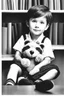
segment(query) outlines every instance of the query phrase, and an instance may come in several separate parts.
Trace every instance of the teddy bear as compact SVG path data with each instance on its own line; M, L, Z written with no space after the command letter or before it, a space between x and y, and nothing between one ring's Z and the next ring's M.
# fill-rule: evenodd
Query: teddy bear
M43 52L44 46L42 43L36 42L29 40L25 40L23 49L22 50L22 55L21 53L22 58L23 58L21 63L23 67L28 68L26 69L30 72L35 66L37 64L41 62L42 62L43 58L42 56Z

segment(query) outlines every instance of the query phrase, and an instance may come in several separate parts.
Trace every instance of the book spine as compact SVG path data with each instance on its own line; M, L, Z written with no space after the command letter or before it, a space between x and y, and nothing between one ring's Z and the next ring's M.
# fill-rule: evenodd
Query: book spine
M56 3L56 10L60 10L61 9L60 0L57 0Z
M60 22L58 25L58 43L59 45L63 45L63 26L64 28L63 23Z
M23 10L25 10L25 0L23 0L22 6L23 4L22 9Z
M52 10L54 9L54 5L53 0L49 0L49 9Z
M5 23L3 27L2 25L2 54L5 55L7 54L7 25Z
M20 10L22 10L22 0L20 0Z
M51 41L52 44L52 28L53 24L51 24L50 28L50 32L49 37Z
M36 0L38 1L38 5L40 5L40 0Z
M11 54L12 50L12 23L10 21L8 24L8 31L7 29L8 33L8 54Z
M64 0L61 0L61 6L62 8L60 9L64 10Z
M32 0L29 0L28 5L28 10L32 5Z
M2 0L2 9L4 10L8 10L8 7L7 0Z
M34 5L37 5L37 0L34 0Z
M60 10L61 9L61 5L60 0L54 0L54 4L55 8L53 9L57 10Z
M58 43L58 35L57 37L58 33L58 22L54 22L52 28L52 37L53 35L52 40L53 45L57 45Z
M16 10L18 10L18 0L13 0L12 5L13 5L13 9Z
M49 6L48 3L49 1L48 0L44 0L44 5L48 7Z

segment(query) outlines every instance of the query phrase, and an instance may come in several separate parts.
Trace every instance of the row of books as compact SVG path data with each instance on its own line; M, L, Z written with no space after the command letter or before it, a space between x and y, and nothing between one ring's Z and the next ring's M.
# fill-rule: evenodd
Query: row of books
M13 52L13 47L16 42L20 37L23 33L24 35L24 31L25 33L29 30L27 28L22 22L16 23L8 22L10 23L5 24L7 23L3 23L2 28L2 53L3 55L8 54L13 54L14 50ZM52 23L51 27L50 28L50 32L49 37L53 45L64 45L64 23L59 23L57 22L55 23L56 22Z
M2 53L3 55L7 54L11 54L14 53L13 47L16 42L20 37L22 33L21 34L22 30L22 23L14 23L11 22L7 23L3 23L2 26Z
M52 43L52 45L64 45L64 23L62 22L54 22L51 24L49 37Z
M49 7L51 11L52 10L64 10L64 0L2 0L2 10L28 10L31 6L38 5L45 5Z

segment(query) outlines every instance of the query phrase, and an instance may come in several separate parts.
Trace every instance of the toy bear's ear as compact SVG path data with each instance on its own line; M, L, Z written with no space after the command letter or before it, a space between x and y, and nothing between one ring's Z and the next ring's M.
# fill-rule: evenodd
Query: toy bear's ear
M44 46L43 43L42 45L41 43L40 45L43 50Z
M25 46L28 42L29 43L31 42L28 40L24 42Z

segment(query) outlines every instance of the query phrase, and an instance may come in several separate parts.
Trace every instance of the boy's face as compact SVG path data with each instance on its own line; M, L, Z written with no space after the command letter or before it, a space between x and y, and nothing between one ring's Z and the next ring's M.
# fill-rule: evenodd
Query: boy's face
M37 36L42 34L45 30L47 30L48 27L46 18L42 16L42 17L35 18L31 18L29 21L29 28L30 32L34 35L38 35Z

